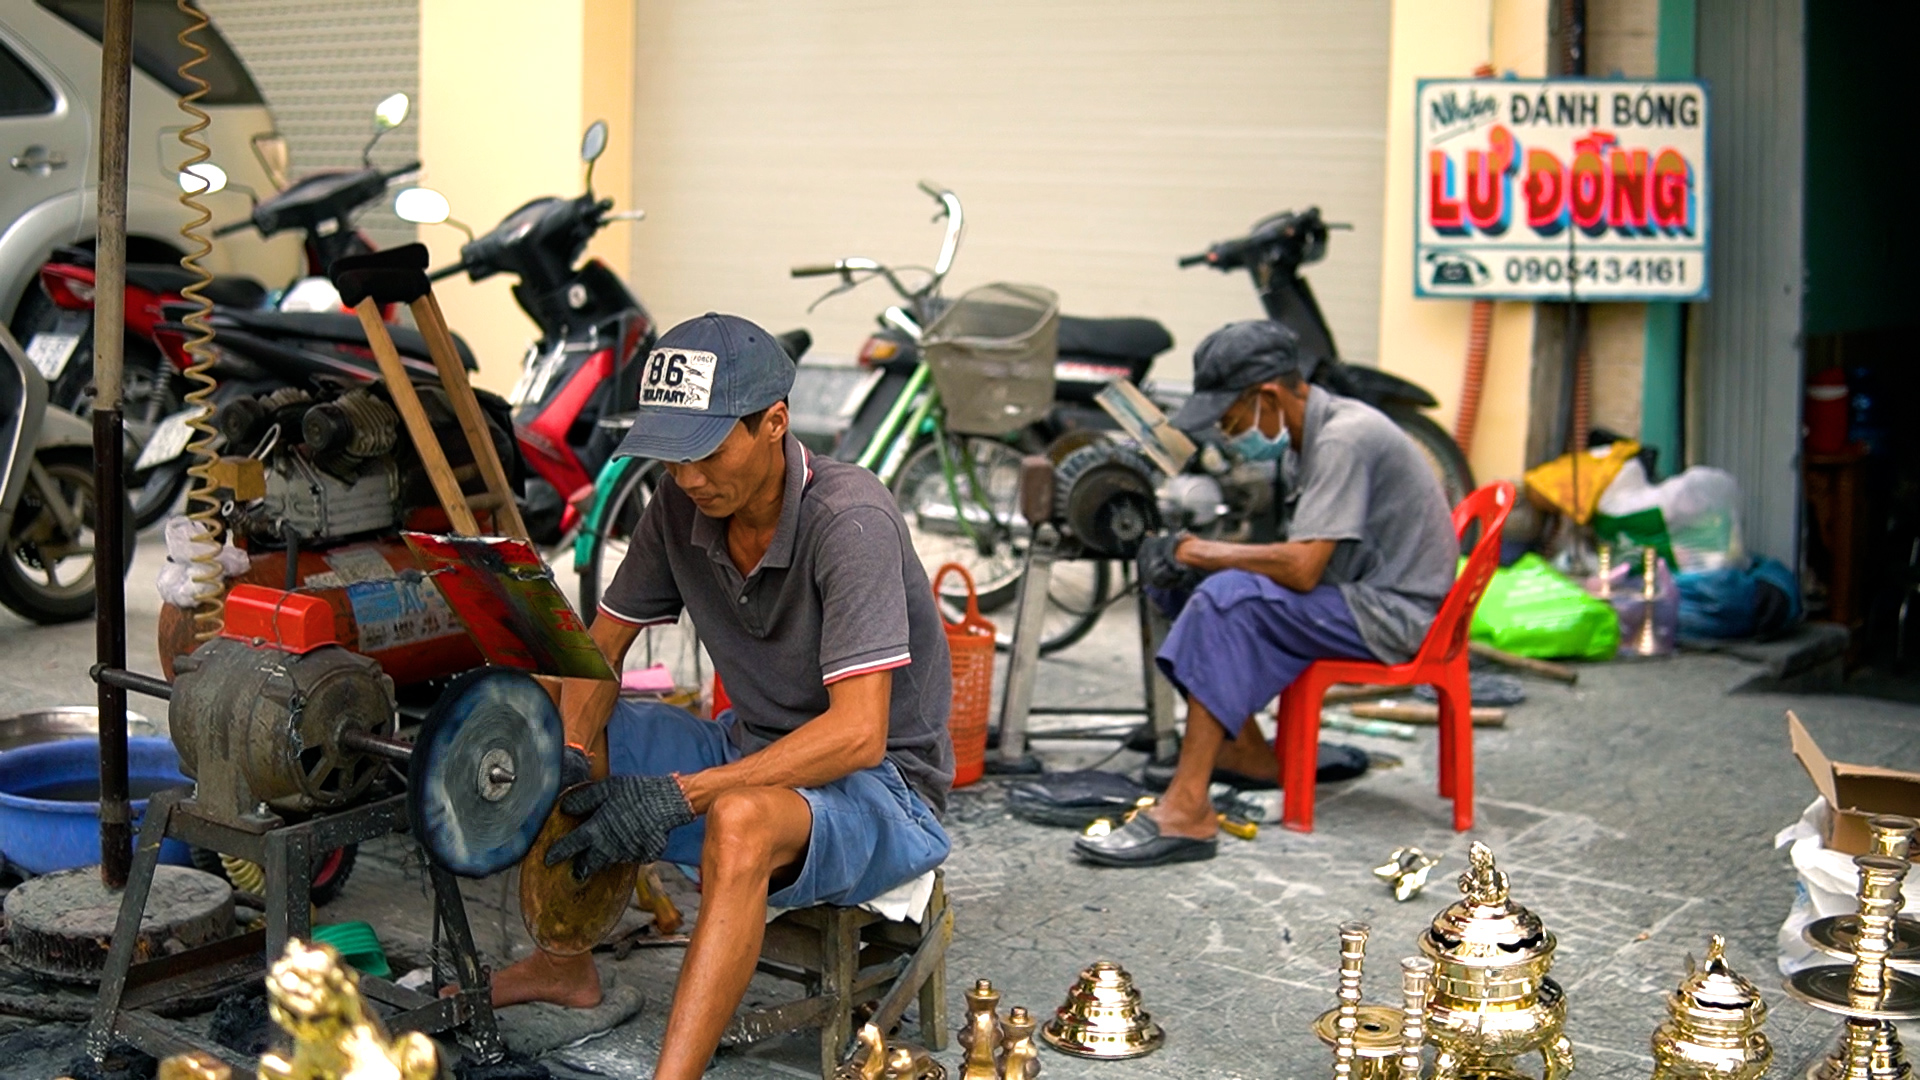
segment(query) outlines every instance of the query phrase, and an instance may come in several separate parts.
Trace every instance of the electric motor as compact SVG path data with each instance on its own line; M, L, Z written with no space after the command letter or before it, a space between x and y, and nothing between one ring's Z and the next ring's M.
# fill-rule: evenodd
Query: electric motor
M393 685L376 661L331 644L298 654L264 644L219 637L177 660L168 720L183 772L196 779L198 805L228 819L256 819L260 803L282 811L304 812L346 806L364 793L382 766L378 760L343 746L343 735L349 731L385 737L395 729Z
M1097 442L1072 451L1059 461L1055 471L1055 516L1066 524L1068 532L1093 554L1113 558L1133 558L1145 537L1162 527L1155 492L1155 468L1145 456L1128 446Z

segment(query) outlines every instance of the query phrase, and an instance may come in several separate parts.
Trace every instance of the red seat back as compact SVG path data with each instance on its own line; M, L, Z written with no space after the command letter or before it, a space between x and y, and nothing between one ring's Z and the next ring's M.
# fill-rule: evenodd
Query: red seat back
M1456 536L1463 541L1472 525L1478 521L1481 531L1470 555L1443 602L1415 660L1418 664L1443 663L1457 658L1466 647L1473 613L1498 565L1503 525L1516 501L1516 488L1511 482L1501 480L1473 491L1451 513Z

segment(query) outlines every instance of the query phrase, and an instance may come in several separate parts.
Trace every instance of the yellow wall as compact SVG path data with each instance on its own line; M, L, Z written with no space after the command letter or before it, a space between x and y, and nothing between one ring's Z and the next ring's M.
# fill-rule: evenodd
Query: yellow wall
M1459 397L1465 362L1471 304L1465 301L1416 299L1413 294L1414 98L1418 78L1466 76L1483 62L1524 77L1544 75L1548 65L1548 0L1394 0L1391 31L1379 365L1430 389L1441 402L1441 422L1450 429ZM1533 308L1527 303L1500 303L1496 305L1486 381L1470 460L1478 480L1518 476L1523 471L1530 398Z
M615 212L636 209L632 197L634 110L635 25L637 0L583 0L581 130L596 120L605 120L610 132L608 149L594 167L594 184L597 194L615 199ZM610 222L589 245L588 253L600 259L624 279L630 275L633 223Z
M586 9L606 6L594 0L545 0L537 6L509 0L421 0L420 147L424 183L447 195L455 216L482 233L518 206L540 195L576 195L582 188L578 151L583 103L583 39ZM509 277L497 276L475 284L460 276L435 286L450 323L473 348L481 364L477 384L503 393L516 380L521 357L537 331L511 298ZM465 235L450 226L426 226L419 233L432 250L434 267L454 261Z

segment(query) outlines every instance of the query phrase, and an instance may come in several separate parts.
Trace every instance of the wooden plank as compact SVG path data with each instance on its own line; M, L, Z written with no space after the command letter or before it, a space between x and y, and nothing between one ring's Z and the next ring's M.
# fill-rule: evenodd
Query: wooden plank
M493 444L490 428L476 398L436 297L430 291L410 304L417 325L424 338L489 492L501 500L500 505L492 507L498 532L520 539L528 539L528 532L512 496L511 487ZM572 492L560 492L562 499L571 496Z
M421 402L373 299L366 296L355 308L396 409L400 414L441 504L455 533L464 536L479 536L480 529L439 443Z
M1510 653L1481 642L1474 641L1469 643L1471 654L1512 668L1570 684L1576 684L1578 680L1578 671L1569 666Z
M1419 724L1438 724L1440 707L1436 704L1353 704L1349 711L1357 718L1387 720ZM1506 719L1506 710L1499 708L1472 708L1471 712L1474 727L1504 727Z

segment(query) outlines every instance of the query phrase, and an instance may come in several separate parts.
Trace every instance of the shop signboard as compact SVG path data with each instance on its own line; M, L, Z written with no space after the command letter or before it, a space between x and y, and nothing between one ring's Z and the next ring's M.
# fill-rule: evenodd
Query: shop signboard
M1415 292L1417 296L1579 301L1705 299L1709 294L1706 257L1711 189L1708 162L1708 97L1704 83L1692 81L1425 79L1417 87Z

